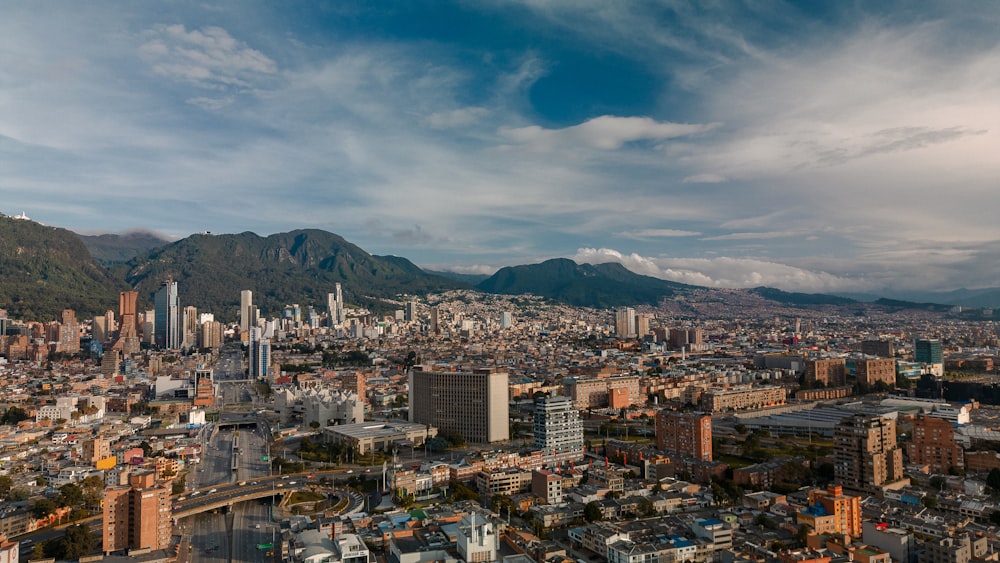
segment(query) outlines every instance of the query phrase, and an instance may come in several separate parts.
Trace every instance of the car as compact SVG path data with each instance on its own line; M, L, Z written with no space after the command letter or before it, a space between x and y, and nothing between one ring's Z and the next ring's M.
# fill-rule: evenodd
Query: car
M20 545L26 547L32 545L34 542L34 540L30 538L20 541Z
M190 497L193 497L198 495L201 494L201 491L195 491L190 494Z
M178 504L173 506L173 510L177 510L181 509L181 505Z
M278 483L280 484L275 485L279 488L284 486L284 483Z
M283 480L285 480L290 478L290 476L289 475L285 475L280 478Z
M253 481L252 483L251 481L251 485L257 485L258 483L257 481Z
M208 494L212 494L217 492L217 490L218 489L214 488L209 491L208 490Z
M256 524L255 527L255 529L260 529L261 527L261 525L260 524Z
M346 473L351 474L355 471L352 470L347 470Z
M298 483L295 481L291 481L287 484L291 485L295 485Z

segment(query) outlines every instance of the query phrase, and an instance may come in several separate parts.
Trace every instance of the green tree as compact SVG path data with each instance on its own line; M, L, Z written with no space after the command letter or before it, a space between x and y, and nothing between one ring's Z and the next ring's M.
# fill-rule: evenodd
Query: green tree
M1000 469L994 468L989 472L986 480L987 486L995 492L1000 492Z
M78 485L71 483L61 486L60 488L60 492L56 502L61 506L76 506L82 504L83 500L83 490Z
M7 498L13 486L13 479L6 475L0 475L0 498L5 499Z
M30 417L24 409L16 406L10 406L4 413L2 417L0 417L0 424L5 425L15 425L21 421L29 419Z
M60 552L56 557L60 559L78 559L84 556L89 555L94 548L96 543L95 538L90 532L89 528L85 525L70 525L65 530L65 534L60 543L61 547Z
M98 489L102 490L105 488L105 484L102 478L95 475L91 475L86 478L81 482L81 486L87 489Z
M43 518L53 513L57 507L56 503L46 498L42 498L33 502L31 506L31 513L37 518Z
M15 487L10 490L8 494L8 500L12 502L18 502L26 500L30 497L30 493L24 488Z
M153 449L151 445L146 441L142 441L139 446L143 451L143 456L146 458L152 457Z
M603 519L603 512L600 505L597 501L591 501L585 506L584 517L588 522L595 522Z

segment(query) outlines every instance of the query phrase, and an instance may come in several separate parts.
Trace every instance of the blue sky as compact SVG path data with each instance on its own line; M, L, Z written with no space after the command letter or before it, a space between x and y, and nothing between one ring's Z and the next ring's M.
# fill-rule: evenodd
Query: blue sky
M590 263L619 261L638 273L715 287L772 286L797 292L875 292L997 286L1000 191L1000 48L1000 3L707 2L485 1L463 2L40 2L3 4L0 13L0 211L87 233L148 229L176 238L200 231L273 233L308 227L334 231L372 253L404 255L423 267L490 274L499 267L563 256Z

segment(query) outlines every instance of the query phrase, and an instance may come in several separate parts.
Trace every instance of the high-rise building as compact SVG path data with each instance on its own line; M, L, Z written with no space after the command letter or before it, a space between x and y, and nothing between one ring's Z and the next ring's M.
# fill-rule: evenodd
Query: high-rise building
M910 463L921 466L927 465L933 473L948 473L959 470L964 467L964 451L960 444L955 441L955 423L950 420L932 415L918 414L912 425L912 440L906 445Z
M472 443L490 443L509 439L508 412L508 373L498 372L491 368L477 369L470 372L459 372L425 371L423 366L414 366L409 373L409 421L436 426L440 435L455 433Z
M80 345L79 324L72 309L65 309L61 311L58 344L59 350L68 354L77 354L80 350Z
M621 307L615 311L615 333L618 338L633 338L637 336L636 318L635 309L628 307Z
M107 317L102 315L93 317L91 332L92 340L102 343L107 342L109 334L108 328Z
M264 337L264 331L258 327L251 327L249 332L248 347L248 355L249 379L265 378L269 375L270 357L270 339Z
M182 344L182 348L191 348L197 346L198 342L198 334L200 326L198 320L198 312L196 307L190 306L183 307L183 320L182 325L183 329Z
M897 446L895 420L872 415L856 414L840 421L835 427L834 440L834 483L848 489L878 494L884 487L898 482L903 479L903 462L902 449Z
M255 314L256 310L253 305L253 292L250 290L242 290L240 296L240 333L243 334L247 332L249 328L256 325Z
M440 321L439 316L440 312L438 306L434 306L430 308L430 329L431 333L436 334L440 334Z
M152 346L156 344L155 335L156 313L155 308L151 310L147 310L142 317L142 327L143 341Z
M405 306L404 315L404 322L415 322L418 318L418 314L417 303L414 299L406 302Z
M340 283L336 283L334 292L327 294L327 304L329 319L329 326L333 327L341 325L345 321L344 306L342 292L342 288Z
M895 356L895 350L893 342L888 340L867 340L862 342L861 347L861 351L863 354L876 356L884 358L891 358Z
M914 361L919 363L926 364L928 372L941 378L944 374L943 349L940 339L917 339L914 345Z
M513 325L513 315L510 311L505 311L501 313L500 327L505 330L509 328Z
M712 461L713 457L712 440L712 417L703 413L687 413L664 409L656 414L656 431L657 447L664 452L682 457L707 461Z
M156 293L154 297L155 315L154 330L156 346L165 349L177 349L181 347L181 323L177 281L168 280L161 283L160 289Z
M125 356L139 353L141 349L139 332L141 328L138 317L137 307L138 291L131 290L119 292L119 307L118 316L119 320L118 335L113 347ZM112 330L109 325L109 331Z
M170 487L165 484L156 484L154 471L129 475L129 486L109 487L105 489L103 504L103 549L106 554L126 550L147 549L155 550L164 549L169 546L171 531Z
M204 348L216 349L221 346L223 339L223 327L222 323L212 320L202 322L199 334L199 347Z
M584 439L583 424L579 412L570 396L543 396L535 399L534 422L534 447L542 451L545 461L559 462L580 459L584 454Z
M859 358L854 360L855 376L858 382L871 387L880 382L891 388L895 386L896 380L896 363L894 358Z
M654 315L647 313L636 314L636 326L637 336L644 337L650 333L650 322Z

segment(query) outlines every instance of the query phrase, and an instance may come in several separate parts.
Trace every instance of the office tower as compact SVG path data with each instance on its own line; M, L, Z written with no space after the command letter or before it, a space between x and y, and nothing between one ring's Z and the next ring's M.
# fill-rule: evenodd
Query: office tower
M705 347L702 330L697 328L678 328L669 331L669 341L672 349L678 350L695 351L703 351Z
M813 489L808 492L808 505L806 509L796 514L797 524L802 525L807 523L815 534L833 534L839 536L849 536L853 538L860 538L862 533L862 516L860 504L861 497L845 495L842 487L831 485L824 489Z
M439 308L436 306L430 308L430 329L431 333L436 334L440 334L439 313L440 315Z
M880 492L884 486L897 482L903 478L903 466L902 449L897 446L894 420L871 415L857 414L841 420L835 427L834 442L834 483L849 489L874 493Z
M197 308L192 306L183 307L183 327L182 348L186 349L197 346L198 341L197 338L199 330L198 315Z
M106 316L94 316L92 323L91 332L92 340L98 342L102 343L106 342L109 334Z
M417 302L414 300L410 300L405 304L404 317L404 322L412 322L416 321L418 317L417 306Z
M335 283L335 292L327 294L327 304L329 319L329 326L333 327L341 325L345 320L343 302L341 283Z
M914 345L914 361L926 365L927 372L939 377L944 376L943 351L941 341L936 339L917 339Z
M838 386L842 386L846 384L846 361L842 358L834 359L814 359L806 360L805 365L804 381L808 384L821 383L829 387Z
M508 415L508 373L496 371L492 368L476 369L470 372L449 372L425 371L423 366L414 366L409 373L409 421L418 423L429 424L438 428L439 436L455 433L472 443L488 443L507 440L509 436Z
M200 348L216 349L221 346L223 339L223 326L221 322L210 320L201 324L199 334L198 343Z
M646 337L650 332L650 322L654 315L647 313L643 313L641 314L637 314L636 319L636 329L638 337Z
M622 307L615 311L615 333L618 338L633 338L637 336L636 323L636 316L634 308Z
M119 307L118 316L119 322L117 338L112 347L126 356L139 353L141 349L139 334L139 323L136 309L137 305L138 291L131 290L119 292ZM108 334L113 330L109 321Z
M105 489L103 504L103 549L106 555L119 551L146 549L156 550L165 549L169 546L171 531L170 487L165 484L156 484L154 471L129 475L129 486L109 487Z
M319 328L320 324L320 316L313 306L308 306L308 317L309 329L314 329Z
M118 374L121 362L121 356L119 350L113 348L105 352L101 360L101 373L103 377L112 377Z
M964 467L964 449L955 441L955 422L944 418L922 414L918 414L913 422L912 439L907 445L907 451L910 463L921 466L927 465L932 473L948 473L959 470Z
M143 341L150 345L155 345L155 326L156 314L155 310L147 310L142 317L143 337Z
M511 312L505 311L501 313L501 318L500 323L501 329L505 330L509 328L513 325L513 316Z
M251 290L242 290L240 296L240 330L241 334L246 333L249 329L251 327L256 325L256 319L253 318L255 311L253 304L253 295Z
M570 397L563 396L536 397L534 407L534 446L543 452L543 457L546 462L553 461L557 463L568 460L581 459L584 454L584 440L583 425L579 411Z
M258 327L251 327L249 332L248 347L248 357L249 379L266 378L269 374L270 350L270 339L264 337L265 331Z
M160 289L156 293L154 297L155 315L154 327L155 345L162 349L179 349L181 344L181 324L178 295L178 285L176 281L168 280L161 283Z
M62 352L69 354L77 354L80 350L80 345L79 324L75 316L75 312L70 309L63 309L60 315L60 324L58 334L58 349Z
M703 413L686 413L665 409L658 412L656 416L656 430L657 448L669 454L706 461L712 461L713 457L712 442L712 417Z

